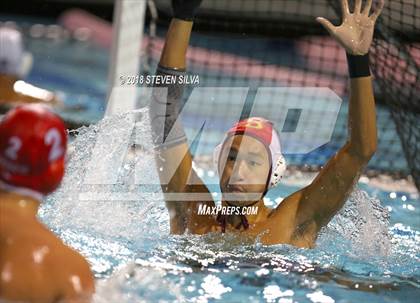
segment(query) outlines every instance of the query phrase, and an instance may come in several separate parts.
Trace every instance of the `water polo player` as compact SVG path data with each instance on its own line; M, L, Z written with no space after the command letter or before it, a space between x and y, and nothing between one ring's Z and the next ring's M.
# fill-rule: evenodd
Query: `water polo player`
M179 234L186 232L201 234L213 231L230 232L241 232L252 237L261 235L260 239L263 244L286 243L301 247L313 247L320 229L325 226L344 204L353 187L376 150L377 141L376 128L375 105L369 66L368 54L373 36L375 22L383 7L383 0L376 10L371 10L372 0L362 1L356 0L354 8L350 9L347 0L342 0L342 24L336 27L324 18L316 18L346 51L350 78L349 121L349 136L346 143L324 166L311 184L285 198L277 208L271 209L264 206L263 197L269 188L275 186L284 170L285 162L281 152L278 136L270 122L262 118L253 117L236 123L227 133L224 140L215 152L215 160L219 172L223 206L234 206L242 208L249 206L258 206L258 212L250 215L240 213L199 215L197 211L204 206L214 207L211 194L192 168L192 159L182 125L177 119L183 90L182 85L167 85L168 91L162 96L162 90L156 89L150 107L150 114L153 134L158 153L156 159L163 190L167 207L170 213L170 233ZM169 28L158 68L157 74L179 76L185 74L186 62L186 53L193 24L193 17L200 4L199 0L187 1L173 0L174 15ZM187 199L174 199L172 193L200 193L202 198L191 201Z
M88 264L79 253L67 246L37 219L37 212L44 195L51 193L59 186L64 173L67 138L65 127L60 118L51 112L44 105L32 104L19 106L8 112L0 122L0 301L35 302L57 302L62 300L68 302L88 302L94 289L94 280Z

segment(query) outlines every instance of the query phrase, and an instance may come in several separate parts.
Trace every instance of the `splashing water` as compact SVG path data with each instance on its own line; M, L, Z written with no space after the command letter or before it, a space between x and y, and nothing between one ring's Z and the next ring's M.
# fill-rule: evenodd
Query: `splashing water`
M132 239L141 233L148 231L140 223L145 221L145 212L150 210L152 206L149 201L163 200L160 188L150 192L150 186L148 194L143 193L134 182L134 170L140 171L145 180L155 180L154 184L159 184L153 157L153 153L150 149L151 143L148 119L136 122L132 118L145 116L143 111L139 112L123 114L104 119L97 124L89 127L83 127L74 132L77 136L71 143L72 151L68 158L66 174L60 189L48 198L48 211L44 211L43 217L55 228L74 227L94 231L102 235ZM130 150L139 142L144 149L134 152ZM136 134L131 135L135 125ZM115 182L108 182L108 180L115 180Z
M375 256L384 257L388 256L390 248L390 236L388 232L389 218L389 214L387 210L381 206L379 200L369 197L366 192L356 189L351 194L344 207L331 221L325 229L321 237L331 238L336 233L350 241L351 247L348 247L352 253L359 257L368 256Z
M221 234L169 236L169 217L164 204L159 184L154 162L147 110L105 118L97 124L82 128L73 133L72 150L68 159L66 176L60 189L45 202L40 211L40 217L67 243L82 252L90 261L98 281L95 302L148 302L153 301L170 302L177 301L206 302L214 300L239 301L295 302L333 302L348 298L349 292L355 289L363 291L351 294L352 298L364 301L383 302L383 291L394 291L387 298L399 302L409 302L420 288L420 254L417 244L420 238L420 233L402 224L389 227L390 215L377 198L372 198L364 191L355 189L343 208L320 234L315 250L301 249L286 245L265 246L260 243L253 243L237 234ZM405 297L400 300L403 292Z

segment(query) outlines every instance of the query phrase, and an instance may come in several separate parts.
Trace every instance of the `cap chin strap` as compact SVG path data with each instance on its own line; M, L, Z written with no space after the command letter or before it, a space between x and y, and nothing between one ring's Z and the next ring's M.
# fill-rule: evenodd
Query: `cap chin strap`
M44 195L36 191L26 188L14 186L3 182L3 181L0 180L0 189L10 192L18 194L32 198L40 202L42 202L44 198Z
M213 164L215 169L217 173L219 172L219 168L218 167L220 154L222 146L222 144L219 144L214 148L213 153Z

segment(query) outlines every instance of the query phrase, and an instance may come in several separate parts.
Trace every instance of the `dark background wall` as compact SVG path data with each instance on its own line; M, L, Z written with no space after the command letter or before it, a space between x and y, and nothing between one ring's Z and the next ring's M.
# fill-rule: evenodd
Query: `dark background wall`
M0 3L0 14L5 15L21 15L51 17L56 18L64 11L71 8L81 8L109 21L112 21L113 9L114 0L71 0L73 1L65 0L2 0Z

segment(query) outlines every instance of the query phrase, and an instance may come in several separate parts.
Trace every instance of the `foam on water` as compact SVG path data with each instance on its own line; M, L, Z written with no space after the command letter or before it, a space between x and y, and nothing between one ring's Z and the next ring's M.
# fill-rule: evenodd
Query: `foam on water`
M143 179L159 184L153 157L147 111L142 109L134 115L130 113L106 118L96 124L75 131L65 179L61 187L41 208L40 217L68 243L83 253L90 261L97 277L102 278L98 282L97 302L183 301L188 297L192 301L203 302L220 297L229 296L229 289L245 287L245 294L248 286L266 288L253 295L246 295L248 299L255 295L266 298L290 298L291 293L286 289L304 288L310 290L300 294L303 301L324 295L321 281L336 281L349 279L341 271L364 276L386 283L401 275L416 276L419 272L419 252L416 243L420 238L419 233L404 226L389 226L389 214L378 199L372 198L365 192L355 189L341 211L320 234L315 250L300 249L286 245L265 246L234 234L210 234L203 236L169 236L169 220L160 189L152 186L140 187L133 180ZM99 176L117 180L116 184L86 184L86 177L89 173L92 181ZM120 193L130 194L130 200L118 199ZM126 149L127 135L131 146L137 145L135 149ZM279 289L271 287L271 280L281 285ZM119 158L123 156L123 165L119 168ZM127 131L132 129L135 122L136 126L133 134ZM289 275L286 281L282 278L284 274ZM165 294L160 291L160 287L165 287ZM300 298L295 290L294 299Z
M106 281L101 281L97 283L97 290L94 298L94 302L99 303L117 302L122 303L127 303L136 302L140 303L147 302L184 302L185 298L182 294L180 286L165 278L166 272L160 269L138 268L135 263L131 263L119 271ZM163 289L165 293L163 296L160 291Z

